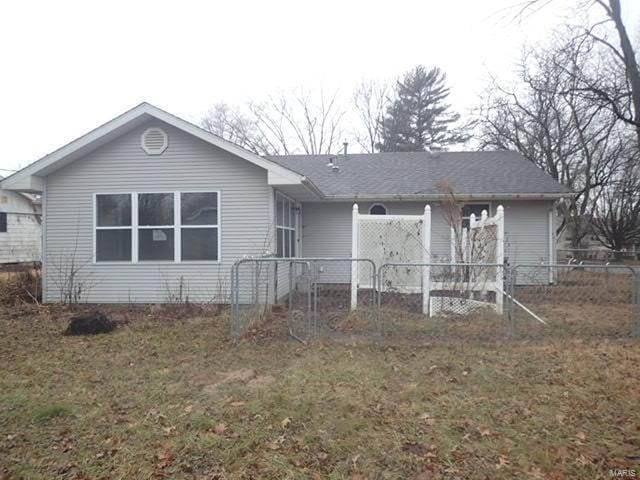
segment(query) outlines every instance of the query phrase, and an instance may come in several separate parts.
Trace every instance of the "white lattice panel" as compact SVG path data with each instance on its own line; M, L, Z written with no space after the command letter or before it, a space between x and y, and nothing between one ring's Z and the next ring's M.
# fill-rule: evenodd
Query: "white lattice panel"
M371 216L361 215L359 221L358 258L371 258L377 266L387 263L417 263L422 262L424 257L423 236L423 221L422 217L404 218L393 218L382 216ZM388 279L392 285L404 287L408 289L419 289L421 285L421 270L417 268L395 268L388 271L393 278ZM369 272L359 271L359 282L361 286L366 286L370 283Z

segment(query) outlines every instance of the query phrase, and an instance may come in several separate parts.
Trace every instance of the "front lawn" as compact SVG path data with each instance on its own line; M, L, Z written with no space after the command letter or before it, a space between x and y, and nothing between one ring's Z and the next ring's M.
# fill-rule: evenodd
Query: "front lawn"
M0 478L144 479L291 478L405 479L506 478L556 479L609 478L611 468L635 468L640 476L640 382L640 350L637 343L572 341L481 345L470 342L427 347L317 344L309 346L282 339L253 340L234 345L228 341L229 315L198 312L177 319L156 307L137 312L113 311L113 318L129 317L130 323L109 334L80 337L61 336L70 313L60 308L19 307L0 311Z

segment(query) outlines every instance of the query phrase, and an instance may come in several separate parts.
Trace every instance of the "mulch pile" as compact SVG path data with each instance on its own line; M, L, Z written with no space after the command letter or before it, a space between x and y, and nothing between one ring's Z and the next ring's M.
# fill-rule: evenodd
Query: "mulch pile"
M94 312L90 314L72 317L68 326L63 333L65 335L91 335L111 332L117 327L118 323L110 319L104 314L100 312Z

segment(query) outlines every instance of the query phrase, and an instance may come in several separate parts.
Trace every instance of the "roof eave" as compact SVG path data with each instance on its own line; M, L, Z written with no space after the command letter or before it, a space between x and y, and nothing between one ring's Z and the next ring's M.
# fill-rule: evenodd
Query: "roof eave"
M555 192L551 193L475 193L471 194L457 193L455 195L456 199L463 200L557 200L574 195L570 192ZM332 201L373 201L386 200L409 201L440 201L448 195L442 194L381 194L377 195L369 194L361 195L325 195L323 200Z

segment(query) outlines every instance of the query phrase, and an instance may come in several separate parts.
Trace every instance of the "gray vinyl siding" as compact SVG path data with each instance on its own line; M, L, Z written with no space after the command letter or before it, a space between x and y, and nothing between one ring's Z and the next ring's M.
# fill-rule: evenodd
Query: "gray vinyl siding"
M501 203L505 209L505 255L511 264L548 262L550 258L549 243L548 213L554 203L547 201L510 201ZM303 208L304 213L302 234L303 252L304 257L326 256L331 257L351 257L352 209L353 203L327 203L304 203ZM445 220L441 206L431 202L432 216L431 249L433 262L447 262L450 258L450 229ZM425 202L383 202L389 215L423 215ZM358 203L360 213L367 213L372 204L368 202ZM500 203L491 200L491 214L495 214L495 210ZM479 200L473 203L484 203Z
M183 286L183 294L195 301L226 301L230 285L230 266L245 255L263 255L270 246L272 230L271 189L267 184L267 171L165 124L155 121L139 127L47 177L45 209L46 228L44 237L47 267L45 280L46 302L59 301L61 271L73 256L82 267L79 276L87 292L84 300L90 302L165 302ZM221 214L221 253L219 262L93 264L93 194L104 192L185 191L189 190L219 190ZM169 146L161 156L148 156L140 147L140 134L151 125L163 127L169 138Z

